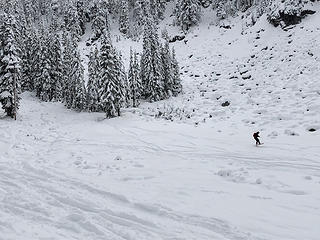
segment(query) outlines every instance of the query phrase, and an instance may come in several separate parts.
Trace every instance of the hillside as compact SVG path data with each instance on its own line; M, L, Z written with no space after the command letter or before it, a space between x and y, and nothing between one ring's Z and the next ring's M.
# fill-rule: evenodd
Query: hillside
M274 27L268 23L265 16L259 19L258 23L252 27L244 28L240 17L232 20L232 29L220 28L214 25L215 19L210 10L203 15L204 21L200 26L195 28L186 37L187 44L183 41L174 43L170 45L176 48L181 68L181 72L184 85L184 94L179 97L157 104L144 104L140 113L148 115L158 115L159 111L164 113L163 117L174 121L210 125L217 129L228 128L235 132L239 128L263 130L265 135L272 137L284 134L289 135L309 134L309 130L318 130L320 126L320 107L319 103L320 87L318 74L320 70L320 55L319 50L320 30L316 23L320 20L320 15L316 14L307 18L300 24L286 31ZM178 29L169 27L170 36L176 36ZM226 102L230 102L227 107L221 105ZM121 50L124 46L119 44ZM319 6L315 9L319 11Z
M176 51L181 70L183 93L176 97L152 103L145 101L137 108L122 108L121 117L106 119L104 113L78 112L67 108L60 102L45 102L38 99L35 92L27 91L21 94L21 104L16 122L0 113L0 240L50 239L59 240L210 240L214 239L235 240L319 240L320 202L320 150L319 146L320 132L320 4L316 3L314 7L316 13L307 17L300 23L284 31L269 24L264 14L253 27L246 27L240 16L228 19L231 29L220 28L211 9L204 10L201 23L191 28L185 39L170 44ZM114 19L111 34L115 47L122 52L124 63L128 67L130 48L142 52L142 40L137 42L121 37ZM88 80L88 55L92 47L86 44L92 32L88 25L79 45L86 81ZM170 37L183 34L179 27L172 25L172 5L168 6L164 21L160 21L160 30L167 27ZM256 147L251 134L260 130L263 145Z

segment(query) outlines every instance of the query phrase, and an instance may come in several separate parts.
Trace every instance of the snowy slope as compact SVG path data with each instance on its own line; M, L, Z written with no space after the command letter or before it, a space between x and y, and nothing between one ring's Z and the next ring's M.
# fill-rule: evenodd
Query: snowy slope
M141 108L124 110L121 118L105 120L102 113L78 113L65 109L62 104L41 102L30 93L23 94L17 122L2 116L0 121L0 240L41 239L69 240L73 239L148 240L152 239L171 240L253 239L292 240L318 240L320 235L318 224L320 220L320 151L319 142L320 100L319 63L320 55L319 34L320 8L318 12L287 32L272 27L262 19L252 28L244 29L239 19L232 20L233 27L230 31L215 27L214 17L206 13L203 24L193 29L187 37L188 43L178 42L174 44L182 67L184 94L176 98L158 103L144 103ZM114 44L124 52L124 61L128 57L126 53L131 46L138 50L142 46L125 39ZM263 146L256 148L251 135L257 128L262 134ZM83 41L79 47L82 51L82 58L85 63L88 49ZM169 121L152 117L160 111L164 111ZM177 29L166 21L170 34L177 34ZM228 100L231 104L225 108L220 105ZM316 132L308 132L309 128L316 128Z
M214 25L215 19L211 16L213 12L206 13L204 24L208 23L208 28L203 25L194 29L187 37L187 45L183 41L171 45L176 48L180 62L185 93L182 97L159 103L156 107L152 105L145 105L146 114L155 115L159 112L169 112L166 117L174 120L197 124L205 123L215 127L219 130L226 127L235 129L239 127L245 127L264 131L266 135L297 134L303 134L311 128L320 129L320 84L319 80L320 64L320 30L319 26L320 18L320 8L318 3L315 8L318 13L304 19L302 23L287 31L271 26L263 16L254 27L245 29L240 17L231 21L232 29L228 30L219 28ZM231 103L227 108L220 106L227 101ZM175 34L173 29L170 34Z

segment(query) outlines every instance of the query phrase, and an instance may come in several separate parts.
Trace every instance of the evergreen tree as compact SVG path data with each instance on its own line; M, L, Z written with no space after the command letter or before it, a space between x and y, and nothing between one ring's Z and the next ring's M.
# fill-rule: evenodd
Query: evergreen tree
M120 96L121 94L120 100L122 104L120 105L126 107L130 106L128 105L130 101L129 87L128 80L124 65L122 60L122 56L120 52L116 54L117 60L117 68L116 68L118 76L120 76L120 82L119 80L120 86Z
M144 19L143 15L143 11L142 7L143 5L142 1L144 0L136 0L135 2L134 0L133 17L135 22L135 26L136 24L140 29L143 25L143 19Z
M132 30L130 33L130 37L134 40L138 40L143 32L143 28L145 20L144 12L143 7L144 5L143 0L135 0L133 3L133 19Z
M118 15L120 11L119 12L121 5L121 0L98 0L103 2L101 3L104 5L104 9L108 9L109 13L116 15Z
M77 40L78 42L80 38L80 37L83 33L83 29L81 27L81 21L78 14L77 9L73 4L74 3L70 3L64 17L65 27L67 31L71 34L72 38Z
M174 94L172 92L174 83L173 80L173 67L169 45L169 41L167 40L166 40L161 52L162 62L162 66L164 85L164 89L166 96L166 97L170 97Z
M253 5L254 1L252 0L236 0L235 3L236 6L238 10L242 11L243 12L245 11Z
M72 87L74 97L72 103L72 108L81 111L86 109L86 90L84 82L84 69L81 63L80 56L79 52L77 51L74 53L76 54L74 58L72 71L71 72L72 76L70 80L73 85L73 89Z
M130 49L130 60L128 74L128 90L127 94L129 99L129 104L127 105L132 106L134 105L133 100L131 104L131 101L134 96L133 97L133 92L132 90L134 78L133 73L133 60L134 62L133 56L133 52L131 48Z
M170 40L168 32L166 28L164 28L161 32L161 36L165 41L169 41Z
M121 89L122 84L121 81L121 76L119 73L121 72L119 60L109 38L104 33L101 45L99 63L99 74L100 84L101 88L99 90L101 110L105 112L107 118L115 117L116 116L120 116L120 109L123 98L123 89Z
M73 57L72 55L74 47L72 44L70 37L65 31L63 34L64 51L63 49L63 88L62 95L63 101L67 107L67 108L71 108L72 106L72 100L73 98L71 94L72 94L72 85L70 80L71 76L70 77L71 71L70 67L72 66L73 61Z
M122 0L121 3L120 15L119 20L119 31L124 34L127 35L129 32L129 5L127 0Z
M98 39L104 32L109 30L108 23L106 3L103 1L96 1L94 7L94 14L92 23L93 39L94 40Z
M132 104L133 107L138 107L140 103L140 101L139 101L141 97L142 87L140 76L140 68L138 59L137 54L135 51L133 54L131 50L130 63L128 75L129 93L129 94Z
M163 82L162 69L161 71L162 65L159 38L155 24L151 19L151 16L147 20L144 31L143 44L143 51L141 59L141 76L144 92L143 94L146 99L152 102L154 101L158 101L164 98L164 89Z
M18 51L16 47L16 43L14 34L13 30L15 22L14 17L10 16L3 15L5 21L1 23L0 30L0 102L7 115L13 118L16 118L16 112L19 106L19 99L18 95L19 91L20 63L20 59L18 55Z
M65 103L68 108L72 108L80 111L86 109L86 92L84 82L84 69L81 63L80 55L77 49L77 45L74 39L67 37L66 40L66 45L64 51L64 59L63 57L64 65L64 76L65 74L64 83L64 99Z
M23 44L23 49L21 57L21 66L22 64L21 71L21 86L22 90L26 90L30 91L34 90L34 83L36 68L36 63L35 59L38 53L37 54L38 46L38 41L35 29L31 27L29 27L26 32L27 32L24 39Z
M212 4L213 9L216 9L216 14L219 20L221 20L225 19L229 16L235 16L238 10L244 11L252 5L253 1L249 0L235 0L231 1L225 0L221 0L217 1L213 1L215 2ZM261 0L257 0L259 1ZM268 1L270 0L266 0Z
M142 13L143 19L143 25L147 24L146 23L146 22L150 16L150 15L154 17L156 16L152 15L150 14L152 14L151 9L151 4L150 0L141 0Z
M99 64L98 66L99 61L98 48L96 47L92 53L91 51L88 67L88 72L89 76L87 87L87 106L88 110L92 112L96 112L99 111L99 103L100 99L98 94L99 92L99 83L98 78Z
M200 4L198 0L178 0L177 5L176 18L183 31L187 31L191 28L190 27L198 23L200 19L200 10L201 12Z
M76 3L77 12L79 24L81 29L81 35L85 34L85 25L86 19L85 10L84 1L82 0L77 0Z
M217 5L217 9L216 14L218 18L219 19L221 20L227 18L226 6L226 2L224 1L220 1Z
M178 94L182 92L182 87L180 75L180 70L178 62L176 58L175 50L173 48L172 53L172 58L171 56L172 61L170 62L172 62L173 78L173 85L171 90L173 95L173 96L177 96Z
M41 54L37 60L39 61L35 66L35 70L39 71L36 77L35 87L37 96L41 98L41 100L46 101L54 101L52 100L60 101L62 98L63 81L62 80L63 73L62 60L62 54L60 41L59 36L56 31L52 30L51 34L45 31L41 31L42 42L41 43Z
M123 93L122 106L125 107L130 107L131 105L131 96L130 87L127 74L125 72L124 75L122 77L122 90L123 88L122 95Z
M38 15L37 10L32 0L26 0L22 2L25 16L26 20L28 26L30 26L38 20ZM0 8L1 10L1 6Z
M51 70L51 65L49 61L49 59L45 58L44 61L44 66L42 69L41 75L40 75L42 86L41 85L40 99L43 101L51 101L53 97L53 87L54 83L52 78L51 77L50 73L52 69Z
M37 44L35 50L35 54L32 61L34 64L34 71L32 75L34 80L33 85L34 83L34 88L36 91L36 96L40 98L43 90L44 81L46 78L43 73L46 68L47 61L48 59L46 58L48 49L47 42L47 34L41 26L38 34L37 41L38 39Z
M51 69L50 75L52 79L52 81L50 101L54 100L58 101L62 100L62 90L63 86L62 75L63 74L62 51L61 47L60 38L57 32L55 30L51 35L49 39L49 44L48 57L50 61Z
M155 18L158 23L159 18L160 19L163 19L165 10L166 8L166 0L150 0L150 7L151 13Z

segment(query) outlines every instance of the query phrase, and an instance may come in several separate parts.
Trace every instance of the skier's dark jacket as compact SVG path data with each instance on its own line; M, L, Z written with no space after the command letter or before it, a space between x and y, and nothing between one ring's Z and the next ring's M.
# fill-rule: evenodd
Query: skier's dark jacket
M259 136L259 132L257 132L253 134L254 139L258 140L257 139L261 136Z

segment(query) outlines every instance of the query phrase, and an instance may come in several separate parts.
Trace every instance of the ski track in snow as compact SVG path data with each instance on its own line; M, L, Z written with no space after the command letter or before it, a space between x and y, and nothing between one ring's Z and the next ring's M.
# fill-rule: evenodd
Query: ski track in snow
M34 169L29 164L23 164L22 169L18 170L1 166L2 183L8 185L6 189L6 197L2 200L1 209L5 209L5 213L25 221L30 225L34 226L38 224L45 225L48 231L56 231L59 237L66 237L63 232L67 231L73 239L81 239L83 236L97 239L179 239L179 233L200 237L204 239L258 239L234 229L225 222L218 219L210 218L206 218L194 215L181 214L159 206L150 206L142 204L133 203L127 200L124 196L116 195L70 179L60 175L53 175L41 170ZM19 223L16 224L7 224L1 227L14 229L19 227ZM116 209L121 208L120 212L111 210L114 204ZM14 179L21 179L13 184L9 184ZM136 215L144 216L145 220ZM58 190L56 186L61 186ZM87 195L91 200L87 200ZM155 219L154 221L145 219ZM81 237L77 236L81 233ZM27 195L29 199L25 198ZM164 221L165 225L161 222Z

